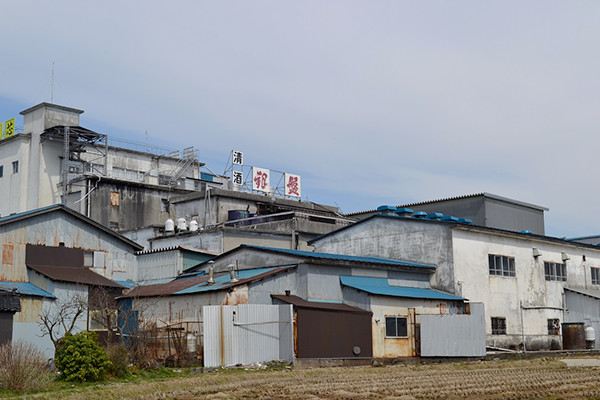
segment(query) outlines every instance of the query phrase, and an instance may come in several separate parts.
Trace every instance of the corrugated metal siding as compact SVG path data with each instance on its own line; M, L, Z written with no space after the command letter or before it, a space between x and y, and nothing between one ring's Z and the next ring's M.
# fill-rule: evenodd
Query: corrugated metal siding
M421 351L421 357L477 357L484 356L486 352L486 342L484 309L484 305L480 303L470 303L471 315L462 314L454 315L420 315Z
M203 306L204 338L204 366L209 367L226 366L276 360L293 361L292 350L292 305L238 305L236 306Z
M582 322L594 328L596 337L596 348L600 343L600 300L595 298L578 293L569 290L565 290L565 299L567 310L564 322Z

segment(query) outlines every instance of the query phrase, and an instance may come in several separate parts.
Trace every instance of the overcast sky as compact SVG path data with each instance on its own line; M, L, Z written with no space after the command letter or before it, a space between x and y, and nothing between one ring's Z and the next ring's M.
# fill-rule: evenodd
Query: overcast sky
M85 110L80 125L113 137L146 141L174 148L196 146L210 169L222 174L232 148L243 151L248 164L302 175L303 197L311 201L339 205L345 213L392 205L487 192L547 207L546 233L555 236L578 236L600 234L600 186L595 177L600 147L600 2L595 1L279 1L20 1L3 0L0 28L0 121L18 116L17 125L23 125L19 111L51 98L51 75L54 62L54 103Z

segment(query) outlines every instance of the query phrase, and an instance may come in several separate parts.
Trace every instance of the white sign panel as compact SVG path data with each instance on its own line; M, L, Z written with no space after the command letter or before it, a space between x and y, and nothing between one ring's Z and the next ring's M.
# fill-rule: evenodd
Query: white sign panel
M243 152L235 150L232 150L232 163L236 165L243 165Z
M285 195L290 196L301 197L301 179L299 175L296 175L285 173Z
M252 186L253 190L267 192L270 187L270 170L254 167L252 168L253 178L253 182Z
M234 185L242 186L241 185L243 184L243 173L240 171L232 171L232 181Z

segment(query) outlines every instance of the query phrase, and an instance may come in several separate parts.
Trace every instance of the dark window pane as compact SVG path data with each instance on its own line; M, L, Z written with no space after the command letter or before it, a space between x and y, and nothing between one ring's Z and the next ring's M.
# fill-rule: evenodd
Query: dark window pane
M407 319L405 318L397 318L397 330L398 336L403 337L407 337Z
M389 337L396 337L397 335L396 322L396 318L394 317L386 317L386 336Z

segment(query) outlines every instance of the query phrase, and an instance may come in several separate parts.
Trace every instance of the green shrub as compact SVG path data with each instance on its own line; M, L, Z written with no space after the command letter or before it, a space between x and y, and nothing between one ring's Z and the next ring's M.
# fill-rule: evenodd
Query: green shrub
M3 344L0 348L0 388L22 393L30 391L44 388L52 382L53 378L46 367L46 362L42 353L32 344L21 341L14 341L16 342Z
M62 378L67 381L95 381L104 379L107 368L111 365L108 354L102 349L98 343L97 336L94 332L81 332L74 335L68 333L59 341L59 345L55 357L55 361L56 367L63 373Z
M111 363L110 367L108 367L107 372L110 376L117 378L122 378L128 373L129 355L127 349L123 344L118 344L116 345L111 345L107 348L107 352Z

